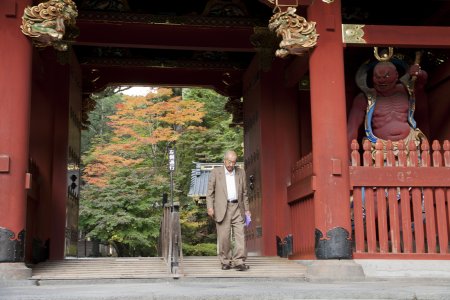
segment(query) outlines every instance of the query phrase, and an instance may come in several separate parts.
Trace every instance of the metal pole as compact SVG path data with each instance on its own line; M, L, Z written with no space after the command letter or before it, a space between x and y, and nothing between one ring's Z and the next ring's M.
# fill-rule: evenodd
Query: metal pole
M173 186L173 171L170 171L170 189L171 205L171 210L173 213L174 203Z

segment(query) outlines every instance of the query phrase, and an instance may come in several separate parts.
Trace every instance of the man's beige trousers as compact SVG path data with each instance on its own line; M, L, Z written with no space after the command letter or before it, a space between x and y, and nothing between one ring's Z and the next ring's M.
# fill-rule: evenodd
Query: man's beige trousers
M246 252L244 228L244 221L239 209L238 203L227 203L227 210L223 221L219 223L216 222L218 246L218 255L222 264L230 264L233 266L239 265L244 263L246 258ZM234 249L231 249L231 229L233 230L234 242Z

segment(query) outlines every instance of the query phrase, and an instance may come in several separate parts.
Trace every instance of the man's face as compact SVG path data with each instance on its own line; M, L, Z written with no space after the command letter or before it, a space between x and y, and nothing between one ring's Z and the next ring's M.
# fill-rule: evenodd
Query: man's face
M226 159L224 161L225 168L229 171L227 172L232 172L234 168L236 163L237 157L232 155L228 155Z
M373 74L373 81L374 87L377 91L382 92L388 91L394 88L397 82L398 78L398 73L395 67L392 63L380 63L375 66Z

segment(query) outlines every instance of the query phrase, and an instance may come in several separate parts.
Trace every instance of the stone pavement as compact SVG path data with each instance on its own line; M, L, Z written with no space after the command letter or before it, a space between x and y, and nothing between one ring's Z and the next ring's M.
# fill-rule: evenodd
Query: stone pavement
M260 300L269 299L407 299L415 300L422 299L450 299L450 280L428 279L400 279L378 280L368 279L357 282L309 282L301 279L279 278L275 279L263 278L182 278L178 279L114 280L70 281L44 281L34 285L30 282L15 283L9 286L4 282L0 286L0 300L39 300L112 299L125 299L129 300L148 299L248 299L254 299Z

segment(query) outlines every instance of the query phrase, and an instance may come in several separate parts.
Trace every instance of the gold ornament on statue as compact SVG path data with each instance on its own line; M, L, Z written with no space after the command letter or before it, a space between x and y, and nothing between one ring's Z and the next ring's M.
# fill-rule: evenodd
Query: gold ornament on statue
M377 60L381 62L389 61L392 58L393 54L393 47L388 47L388 53L384 53L381 55L379 54L378 47L374 47L374 55Z

